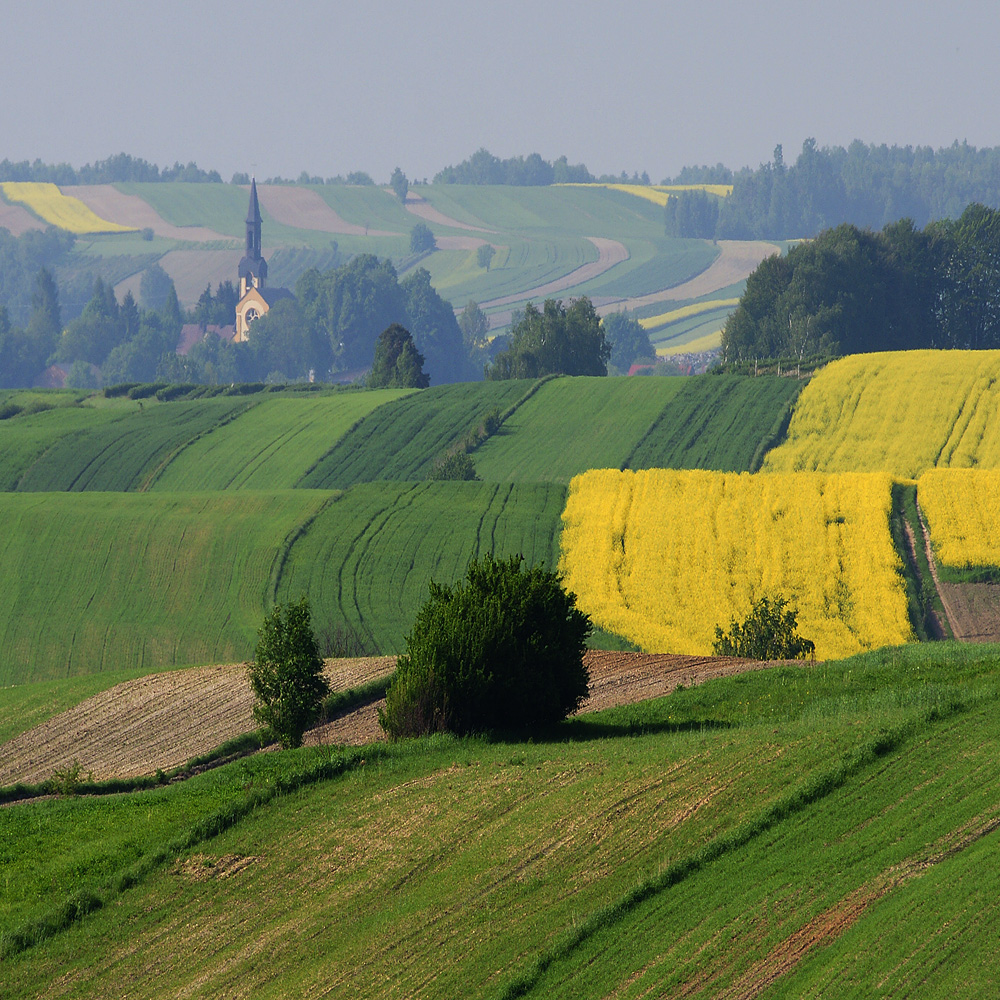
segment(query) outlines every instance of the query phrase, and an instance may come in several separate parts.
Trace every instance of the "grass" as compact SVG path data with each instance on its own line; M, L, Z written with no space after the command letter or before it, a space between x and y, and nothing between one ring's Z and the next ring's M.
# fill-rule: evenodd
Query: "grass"
M420 606L427 600L429 580L450 584L462 575L470 559L491 551L500 557L522 553L528 563L554 568L558 560L558 537L565 490L559 486L465 482L388 483L359 484L333 499L291 546L283 564L276 597L286 601L306 592L310 598L314 620L343 622L372 648L384 653L403 651L404 639Z
M379 390L370 392L348 391L333 393L269 396L231 421L194 441L166 465L150 485L157 490L283 489L293 487L316 461L363 417L381 405L406 395L406 390Z
M116 411L96 410L101 417L88 417L90 427L65 434L53 442L23 473L17 482L17 489L28 492L49 491L128 491L146 488L162 467L171 461L182 449L254 405L258 400L233 397L181 401L165 404L145 402L142 408L128 411L127 416L105 416Z
M449 450L457 446L493 411L505 411L533 389L535 383L528 381L510 381L454 384L431 388L384 405L368 414L332 446L299 481L300 486L319 489L339 489L363 482L388 480L405 481L424 479L431 473L435 461Z
M6 528L0 543L0 561L7 569L0 583L0 686L111 671L161 669L180 664L241 661L252 652L256 630L273 597L283 546L329 501L329 495L302 491L271 492L233 491L195 494L0 494L0 515Z
M676 395L665 407L647 434L627 456L622 467L635 469L666 468L682 469L699 468L721 471L758 471L767 451L778 444L784 435L794 402L803 385L796 380L773 377L754 378L713 374L683 379Z
M568 483L573 476L590 468L619 467L681 387L680 380L585 377L564 377L548 382L505 421L500 431L472 453L478 475L486 481L531 481Z
M753 992L773 975L772 992L784 996L856 996L878 981L931 998L988 994L996 976L990 950L997 912L990 856L998 807L992 780L1000 649L942 644L886 650L816 667L787 667L715 681L659 700L582 717L523 743L442 737L349 751L322 748L261 755L160 790L96 800L65 799L1 810L2 844L19 844L6 866L0 914L9 996L35 996L71 986L76 996L228 995L250 989L256 996L633 996Z

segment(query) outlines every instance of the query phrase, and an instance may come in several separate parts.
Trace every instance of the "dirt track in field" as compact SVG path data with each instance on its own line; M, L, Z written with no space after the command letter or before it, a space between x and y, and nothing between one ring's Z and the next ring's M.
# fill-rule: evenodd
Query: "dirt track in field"
M46 224L33 216L26 208L18 204L10 204L0 200L0 228L6 228L15 238L32 229L39 230L45 229Z
M0 786L21 782L37 783L79 762L85 774L92 771L95 779L129 777L175 768L235 737L253 731L252 697L242 664L164 672L121 684L93 697L4 744L0 758ZM775 665L727 658L590 651L586 655L592 693L580 710L586 712L636 702L668 694L681 683L688 687L713 678ZM305 743L361 745L383 738L376 716L381 702L369 703L307 733ZM390 673L396 665L394 656L327 661L326 674L334 691L360 686Z
M77 185L61 187L62 194L79 199L103 219L139 229L152 228L156 235L172 239L199 242L225 241L233 238L204 227L194 226L179 227L169 223L160 216L151 205L138 196L126 194L118 190L112 185Z
M370 229L360 225L347 222L324 201L317 192L310 189L283 185L260 185L257 189L261 205L277 222L295 228L325 232L342 235L379 236L399 236L404 234L394 232Z

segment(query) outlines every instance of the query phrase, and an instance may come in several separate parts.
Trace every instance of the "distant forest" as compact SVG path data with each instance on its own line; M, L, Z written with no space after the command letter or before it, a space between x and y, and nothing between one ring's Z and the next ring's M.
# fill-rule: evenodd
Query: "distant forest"
M794 163L786 164L781 144L775 148L772 162L735 171L723 165L684 167L676 177L663 179L662 184L733 184L732 194L726 199L691 191L670 199L664 212L667 235L715 239L784 239L811 237L842 222L876 231L901 218L910 218L920 229L936 219L957 219L972 202L1000 208L1000 147L978 149L964 142L936 150L928 146L890 146L854 142L848 147L818 147L814 139L807 139ZM550 163L537 153L503 159L482 148L467 159L434 175L434 184L542 186L558 183L651 183L647 173L593 175L584 164L570 164L564 155ZM60 185L168 181L221 183L219 172L202 170L194 163L161 168L142 159L121 153L77 169L67 164L0 161L0 181L49 181ZM361 170L325 179L303 171L296 180L272 177L266 183L373 184L371 176ZM248 174L236 173L231 183L250 183Z

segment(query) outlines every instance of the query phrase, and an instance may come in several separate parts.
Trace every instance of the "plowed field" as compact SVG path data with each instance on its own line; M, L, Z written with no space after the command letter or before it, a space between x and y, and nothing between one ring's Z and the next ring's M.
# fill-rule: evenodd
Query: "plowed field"
M0 228L6 228L14 237L19 236L30 230L35 229L41 230L45 228L45 223L36 218L26 209L22 205L12 204L0 200Z
M343 235L376 236L398 236L402 234L381 230L371 229L346 221L336 212L314 191L307 188L278 185L261 185L258 189L259 199L264 208L277 222L291 227Z
M163 672L120 684L81 703L5 744L0 763L0 786L22 782L37 783L77 762L97 780L135 776L176 767L232 738L253 730L252 697L242 664ZM738 659L594 651L586 653L591 692L581 711L593 711L667 695L680 684L691 686L713 678L774 665ZM373 701L307 733L305 743L359 745L383 738L377 719L379 703ZM326 674L334 691L360 686L390 673L396 665L394 656L327 661Z

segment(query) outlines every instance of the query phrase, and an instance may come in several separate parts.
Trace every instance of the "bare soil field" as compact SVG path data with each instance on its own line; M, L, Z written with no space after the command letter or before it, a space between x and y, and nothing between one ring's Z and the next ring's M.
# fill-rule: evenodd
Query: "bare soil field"
M232 238L207 228L194 226L178 227L166 221L146 202L138 196L126 194L108 184L68 186L61 188L64 195L77 198L103 219L139 229L152 228L156 235L172 239L199 242L224 241Z
M209 283L214 289L221 282L234 280L237 274L239 262L243 254L243 249L217 250L191 250L171 250L158 262L173 280L180 304L184 307L193 306ZM127 291L131 291L138 302L142 271L124 280L115 286L116 295L121 299Z
M33 216L26 208L21 205L8 203L0 199L0 228L6 228L14 237L19 236L32 229L43 230L46 224Z
M89 699L6 743L0 761L0 785L39 782L79 762L84 773L92 772L96 780L152 774L159 768L168 770L256 728L251 712L253 701L243 664L165 672L120 684ZM666 695L680 684L691 686L713 678L777 665L729 658L590 651L586 655L592 693L579 711L592 711ZM377 719L380 700L355 709L307 733L305 744L361 745L384 738ZM327 661L325 673L334 691L357 687L389 674L395 669L395 656Z
M370 229L344 220L314 190L284 185L262 185L257 188L259 199L264 208L277 222L291 227L343 235L376 236L400 236L400 233Z
M404 207L411 213L428 222L453 228L477 232L490 233L495 231L461 222L444 214L432 206L420 195L411 191L407 193Z
M697 298L728 287L747 278L762 260L780 252L774 244L761 241L732 241L722 240L717 243L721 252L714 262L703 272L686 282L668 289L642 296L604 304L597 310L602 316L623 309L633 309L665 301L678 301Z

